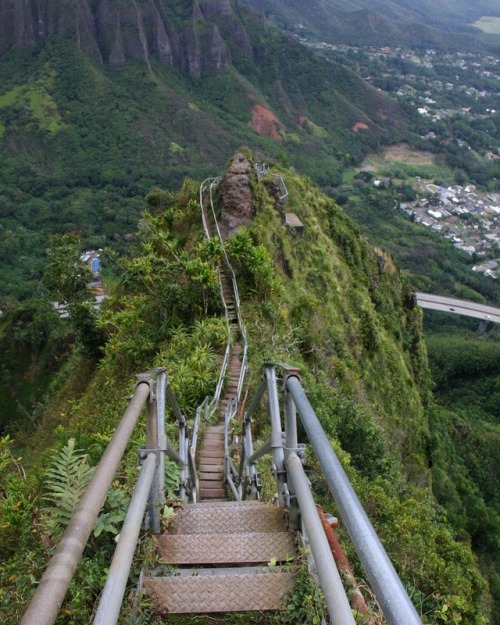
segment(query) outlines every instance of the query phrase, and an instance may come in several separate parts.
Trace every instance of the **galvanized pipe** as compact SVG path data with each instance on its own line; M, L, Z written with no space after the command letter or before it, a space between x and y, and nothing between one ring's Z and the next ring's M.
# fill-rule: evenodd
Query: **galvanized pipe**
M272 451L272 437L269 437L258 450L253 453L248 459L248 464L253 464L263 456Z
M161 477L156 469L153 487L150 489L148 509L149 524L151 529L154 534L160 534L160 506L164 501L164 494L161 482ZM154 451L162 455L159 451L159 437L158 420L156 396L153 401L148 402L146 414L146 447L148 451ZM158 458L158 464L160 464L160 458Z
M380 604L385 617L389 625L422 625L421 620L365 512L324 432L318 419L307 398L300 382L297 377L289 377L286 384L295 402L304 427L322 468L326 480L366 572L371 585Z
M265 378L263 378L260 383L245 414L245 421L250 420L251 417L259 404L262 397L266 389L267 384Z
M336 625L355 625L355 621L337 568L319 517L300 458L294 453L290 453L286 460L286 464L293 492L297 498L317 572L332 622Z
M149 453L141 469L120 534L119 538L94 620L94 625L115 625L118 620L130 570L140 531L148 498L154 479L156 468L156 457L155 453Z
M184 461L180 455L175 448L174 448L167 442L166 452L165 452L168 457L175 462L180 466L184 466Z
M184 425L186 420L178 404L174 393L167 378L165 386L165 391L166 397L170 404L177 419L179 426Z
M286 480L285 471L284 452L282 436L282 428L276 377L274 366L265 366L265 377L267 382L268 400L268 404L271 421L273 443L272 441L273 459L276 469L276 477L278 488L278 496L280 507L285 508L285 486Z
M111 440L108 445L78 506L41 580L36 592L19 625L52 625L56 619L68 587L72 579L97 517L104 503L110 486L133 430L139 417L141 410L149 395L150 389L148 383L139 383L131 400Z
M285 443L287 449L296 449L298 446L297 421L296 416L296 406L289 392L285 392Z

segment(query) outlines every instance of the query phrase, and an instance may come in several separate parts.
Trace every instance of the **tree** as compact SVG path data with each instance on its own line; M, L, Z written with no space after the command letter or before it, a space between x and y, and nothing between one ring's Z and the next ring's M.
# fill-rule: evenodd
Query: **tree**
M44 271L43 281L48 291L62 303L66 303L70 321L75 332L77 341L84 352L90 356L97 356L104 341L102 332L97 326L98 313L93 307L93 296L87 286L92 277L90 267L80 259L80 252L79 248L80 238L76 233L56 235L51 238L52 246L48 251L48 261Z

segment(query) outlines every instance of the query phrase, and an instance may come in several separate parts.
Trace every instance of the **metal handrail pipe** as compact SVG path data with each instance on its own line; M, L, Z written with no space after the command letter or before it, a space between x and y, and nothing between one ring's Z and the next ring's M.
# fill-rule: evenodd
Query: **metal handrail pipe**
M334 451L297 377L290 376L285 385L292 396L309 439L321 466L325 478L368 577L370 583L389 625L422 625L421 620L390 560Z
M118 541L98 607L93 623L95 625L115 625L118 620L125 591L144 515L156 468L156 454L150 453L142 465L141 469L119 537Z
M302 518L315 564L316 570L332 622L336 625L355 625L355 621L337 568L326 537L300 458L294 453L290 453L286 460L286 465L291 481L293 492L297 498Z
M257 388L249 406L247 411L245 413L244 419L246 421L250 419L258 406L263 395L266 389L267 385L265 378L263 378Z
M219 377L216 389L213 400L218 403L221 393L224 381L224 379L228 364L230 355L230 344L229 341L226 347L224 358L221 367Z
M272 437L269 437L258 450L255 451L248 459L248 464L253 464L263 456L270 453L273 447L272 441Z
M236 501L240 501L241 497L235 484L230 474L226 475L226 480L229 485L232 492L234 496Z
M179 406L176 398L169 383L168 378L165 387L165 394L172 408L179 425L181 426L185 425L186 419L181 410Z
M240 481L243 479L243 475L245 471L245 467L247 464L247 458L250 454L248 449L247 451L247 446L248 442L247 437L247 431L250 427L250 423L243 422L241 440L240 457L238 478Z
M205 406L208 402L208 397L206 397L200 406L196 409L195 418L191 439L191 447L195 453L196 452L198 436L200 421L201 423L201 412Z
M234 476L234 477L238 478L239 476L238 471L235 466L233 461L230 456L227 456L226 460L227 460L230 471Z
M169 458L177 463L180 467L184 467L186 466L186 462L176 450L167 442L165 453Z
M279 402L277 388L276 373L273 366L265 366L265 376L267 384L269 409L272 429L272 435L279 435L281 438L282 429ZM273 452L274 458L278 471L282 471L284 467L284 452L281 442L279 446L273 445Z
M53 625L56 619L65 595L99 513L103 505L115 474L143 407L150 393L150 386L146 383L139 383L132 398L89 483L70 521L54 555L51 559L34 596L19 625Z

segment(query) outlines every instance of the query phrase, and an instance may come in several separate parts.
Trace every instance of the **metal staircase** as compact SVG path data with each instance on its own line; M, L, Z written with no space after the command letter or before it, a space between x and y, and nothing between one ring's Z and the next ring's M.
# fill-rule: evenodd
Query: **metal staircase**
M159 611L170 613L195 613L270 610L280 609L283 596L291 590L294 578L293 572L280 565L296 559L295 533L287 530L282 510L269 504L258 502L208 502L199 504L186 504L177 514L169 531L155 540L162 562L180 567L168 575L147 577L143 583L144 591ZM270 567L266 564L271 561L277 565Z
M142 575L142 590L160 613L185 614L278 610L282 607L283 597L292 590L298 539L310 549L309 564L320 582L332 625L354 625L355 621L304 470L305 446L298 442L297 415L300 419L381 608L389 625L421 625L421 621L374 530L320 424L300 382L300 372L294 366L265 364L259 386L243 411L241 397L247 362L246 331L241 317L237 283L222 243L211 194L220 179L209 179L199 188L204 230L209 239L216 230L223 250L223 266L219 270L222 300L228 329L228 342L214 398L207 398L198 408L192 423L182 412L172 390L166 370L161 368L138 374L135 392L105 451L22 620L20 625L53 625L113 479L143 408L146 413L146 447L139 450L141 468L96 612L93 625L113 625L117 623L143 521L151 533L161 564ZM161 512L165 504L164 484L166 455L179 465L179 495L183 502L166 530L162 534ZM256 463L269 454L277 491L276 506L258 501L261 487ZM265 395L270 423L269 436L259 449L253 450L252 421L258 406ZM165 423L167 402L175 418L179 434L177 450L167 438ZM230 431L232 420L240 412L242 428L238 453L232 457ZM202 196L208 193L213 218L209 220ZM206 425L200 448L196 447L203 418ZM236 501L226 500L229 493Z

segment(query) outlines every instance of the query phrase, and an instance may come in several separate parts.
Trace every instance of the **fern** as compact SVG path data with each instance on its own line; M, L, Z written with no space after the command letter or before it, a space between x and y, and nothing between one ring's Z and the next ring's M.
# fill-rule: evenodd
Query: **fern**
M42 497L47 503L43 510L47 520L48 529L51 534L56 534L67 525L80 499L92 476L93 468L89 466L86 455L75 449L75 441L72 437L63 449L55 454L45 476L46 494Z

